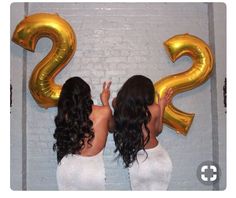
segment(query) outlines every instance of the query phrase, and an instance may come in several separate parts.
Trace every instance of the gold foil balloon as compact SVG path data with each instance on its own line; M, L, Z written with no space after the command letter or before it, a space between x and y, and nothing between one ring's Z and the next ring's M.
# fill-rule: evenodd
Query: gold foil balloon
M192 35L186 34L177 35L167 40L164 44L172 62L174 62L182 56L186 55L192 57L193 64L191 68L181 73L168 76L160 80L154 84L155 90L160 94L160 98L168 88L172 88L174 93L173 96L179 93L196 88L207 80L212 71L213 67L213 57L211 51L206 43L197 37ZM165 108L163 122L183 135L187 135L189 129L194 118L194 114L184 112L178 109L171 103ZM158 98L156 96L156 102L158 102Z
M71 26L66 21L56 14L39 13L37 14L31 15L24 18L17 26L14 32L12 39L15 43L21 46L27 50L34 52L37 42L41 37L47 37L51 39L53 43L52 49L48 54L41 62L37 64L32 73L29 83L29 88L31 93L33 97L40 106L46 108L56 106L61 90L61 86L56 84L55 84L54 80L57 74L63 69L73 56L76 48L76 37L74 32Z

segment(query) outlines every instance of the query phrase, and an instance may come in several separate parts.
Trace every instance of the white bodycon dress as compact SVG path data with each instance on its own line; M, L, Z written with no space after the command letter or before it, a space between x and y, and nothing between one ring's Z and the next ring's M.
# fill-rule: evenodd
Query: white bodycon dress
M146 153L142 150L139 151L137 156L138 162L136 160L133 165L133 166L129 168L130 179L131 181L131 186L132 190L167 190L170 181L172 169L172 163L170 158L166 150L159 144L155 147L150 149L146 149L148 156L146 159Z
M58 189L61 190L105 190L105 173L103 157L103 149L101 152L94 156L83 156L75 154L75 155L70 154L66 156L63 157L57 168L57 179Z

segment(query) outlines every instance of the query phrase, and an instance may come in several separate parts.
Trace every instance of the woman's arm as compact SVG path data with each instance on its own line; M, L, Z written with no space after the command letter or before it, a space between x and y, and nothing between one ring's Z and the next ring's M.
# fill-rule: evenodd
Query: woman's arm
M109 103L110 93L110 87L112 82L111 81L107 83L105 81L103 84L103 89L100 95L100 98L103 106L107 106L108 108L108 114L109 118L108 125L109 130L111 133L114 127L114 122L112 114L112 111Z
M161 108L159 104L158 107L158 112L156 126L156 136L157 136L162 132L163 128L163 120L162 120L164 112L164 108Z
M111 133L113 133L114 127L114 120L112 114L111 115L109 119L109 123L108 126L110 134Z
M158 111L156 127L157 134L158 136L161 132L163 128L163 119L165 108L170 102L172 98L173 92L172 88L168 89L165 93L162 98L159 97L159 93L158 96Z
M112 101L112 105L113 109L115 109L116 103L116 96Z

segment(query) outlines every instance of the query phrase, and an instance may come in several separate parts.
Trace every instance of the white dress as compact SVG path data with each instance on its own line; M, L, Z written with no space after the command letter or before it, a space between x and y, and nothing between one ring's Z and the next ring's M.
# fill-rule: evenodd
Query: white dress
M101 152L94 156L83 156L75 154L70 154L66 156L64 156L59 164L58 163L57 170L57 179L58 189L61 190L105 190L105 171L103 157L103 149Z
M172 163L170 158L166 150L159 144L155 147L150 149L145 149L148 155L146 159L146 153L142 150L139 151L137 155L138 163L136 160L133 165L133 166L129 168L130 179L131 181L131 186L132 190L167 190L170 181L172 169Z

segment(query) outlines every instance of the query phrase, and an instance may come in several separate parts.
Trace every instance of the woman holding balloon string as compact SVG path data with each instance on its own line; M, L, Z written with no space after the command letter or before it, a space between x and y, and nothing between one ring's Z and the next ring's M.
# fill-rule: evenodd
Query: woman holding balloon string
M166 150L161 146L156 137L161 133L163 126L162 120L165 108L170 103L173 93L172 89L168 89L162 98L158 97L158 104L154 103L155 93L152 81L146 77L139 75L135 75L127 80L119 91L115 100L113 100L114 114L114 139L116 148L115 152L119 153L118 157L122 157L125 167L129 169L132 190L167 190L170 179L172 170L172 164L169 156Z
M62 88L58 103L58 113L55 119L56 128L54 135L56 142L53 147L57 154L58 167L57 168L57 181L59 190L105 190L105 172L103 158L103 152L106 142L108 131L111 127L112 121L112 113L109 104L111 82L106 83L104 82L102 91L100 95L102 106L94 105L91 96L91 91L89 86L85 81L78 77L73 77L66 81Z

